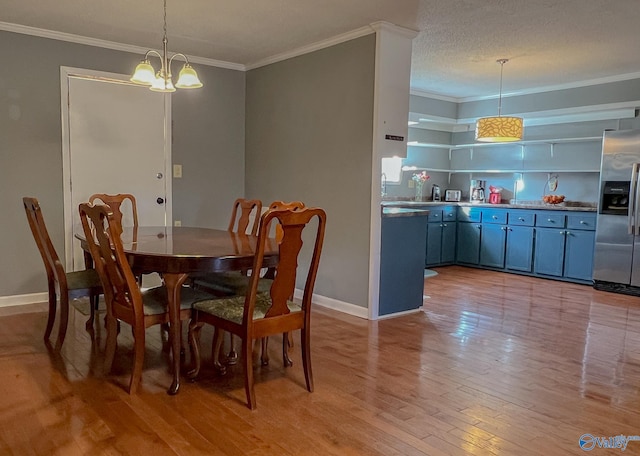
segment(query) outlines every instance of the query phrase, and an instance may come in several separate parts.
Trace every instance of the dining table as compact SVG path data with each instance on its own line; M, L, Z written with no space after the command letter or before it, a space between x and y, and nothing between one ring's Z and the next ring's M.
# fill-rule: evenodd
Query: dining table
M252 268L258 240L257 236L218 229L177 226L138 226L137 228L124 227L121 236L124 251L134 275L154 273L160 274L168 292L169 335L171 344L173 371L173 381L167 392L172 395L178 393L180 386L180 357L182 338L182 330L180 316L180 297L181 289L191 273L212 272L243 271ZM277 239L268 238L266 242L264 259L261 268L272 268L277 265L278 257ZM89 268L92 262L83 232L76 234L85 253L85 261Z

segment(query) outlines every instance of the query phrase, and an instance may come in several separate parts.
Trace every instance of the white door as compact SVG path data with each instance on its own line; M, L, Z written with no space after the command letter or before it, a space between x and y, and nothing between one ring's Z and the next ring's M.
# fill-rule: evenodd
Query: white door
M136 197L139 225L164 226L171 218L170 143L170 98L166 95L150 91L146 88L129 83L126 76L66 68L61 68L63 111L63 160L64 172L66 256L67 270L84 269L83 252L73 234L82 231L78 210L79 203L84 202L94 193L130 193ZM125 217L123 225L129 225Z

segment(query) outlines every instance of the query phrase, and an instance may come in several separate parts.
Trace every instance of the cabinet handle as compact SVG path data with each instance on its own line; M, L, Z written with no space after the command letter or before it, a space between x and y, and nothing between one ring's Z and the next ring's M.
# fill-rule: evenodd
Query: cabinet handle
M493 214L492 219L496 220L498 218L495 214L494 216Z
M507 229L507 228L503 226L502 225L501 230L506 231Z
M571 235L571 232L569 231L565 231L565 235Z
M563 230L558 232L560 233L558 234L564 235L568 234L566 233L568 232Z
M555 223L554 220L549 218L548 220L547 218L547 222L551 223Z
M526 220L522 217L519 217L518 220L520 221L524 221Z
M440 225L442 226L440 227L447 227L447 224L445 223Z
M512 231L512 228L510 227L507 228L508 231Z
M584 225L585 224L587 223L583 220L579 220L581 221L579 223Z
M481 229L481 225L477 225L475 226L479 229Z
M452 213L447 214L448 217L452 217L455 215Z

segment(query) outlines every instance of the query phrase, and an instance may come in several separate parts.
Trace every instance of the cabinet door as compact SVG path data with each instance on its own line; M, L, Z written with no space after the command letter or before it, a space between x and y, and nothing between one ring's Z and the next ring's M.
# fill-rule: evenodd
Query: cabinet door
M565 241L565 230L561 229L547 228L537 228L535 234L534 273L556 276L563 276L563 264Z
M458 222L458 228L456 250L456 254L457 262L471 264L479 264L480 239L481 235L481 225L477 223Z
M507 231L505 267L508 269L526 272L532 272L532 262L534 238L534 228L526 226L508 226Z
M484 266L499 268L504 268L505 260L506 225L484 223L482 226L482 230L480 252L480 264Z
M452 263L455 261L456 245L456 222L446 222L442 224L442 233L441 256L441 263Z
M428 223L427 226L426 254L425 265L430 266L440 264L441 260L442 229L442 223Z
M564 265L564 277L583 280L592 280L592 275L593 257L595 241L595 231L590 231L568 230L566 236L565 262Z

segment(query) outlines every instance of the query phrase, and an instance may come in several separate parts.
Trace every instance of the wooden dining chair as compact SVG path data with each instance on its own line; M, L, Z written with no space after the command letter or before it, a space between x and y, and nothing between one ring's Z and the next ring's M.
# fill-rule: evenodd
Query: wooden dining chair
M83 203L79 206L80 216L87 243L98 274L103 285L106 307L107 335L105 357L105 369L110 372L117 346L118 322L123 322L131 325L134 338L134 354L132 373L128 388L129 394L135 394L141 379L145 346L145 329L153 325L169 323L167 288L163 286L141 291L139 283L135 278L125 255L120 237L120 225L109 206ZM180 319L186 320L190 317L192 303L202 299L209 299L214 296L184 286L181 290ZM172 356L180 356L174 352Z
M68 325L69 307L70 300L82 297L89 297L91 311L90 318L87 322L87 328L93 327L94 312L99 296L102 292L102 286L97 272L92 269L70 272L66 272L62 264L50 238L38 200L32 197L23 197L23 203L29 225L40 254L43 260L47 275L49 312L44 337L45 342L48 343L54 324L56 316L58 298L60 302L60 312L59 327L55 347L60 348L64 341Z
M129 204L131 208L131 221L134 228L138 228L138 218L136 200L132 194L98 194L90 195L89 203L94 204L98 201L109 206L113 214L115 220L119 225L119 234L122 233L123 220L125 217L124 213L121 208L123 204Z
M234 272L215 273L211 273L203 275L194 281L196 285L220 295L226 295L230 296L246 294L249 284L248 271L232 271ZM280 200L272 202L269 206L268 210L298 210L306 207L304 203L300 201L285 202ZM274 269L272 268L266 270L258 285L259 292L266 291L270 288ZM262 339L262 348L261 361L263 365L268 365L269 361L268 350L268 338ZM234 349L233 338L232 334L230 339L231 349L227 355L228 361L232 364L237 360L237 354ZM274 231L275 238L279 242L283 234L280 225L276 223ZM282 340L287 342L287 350L285 350L285 359L290 363L288 355L288 348L292 346L294 342L287 336ZM256 215L254 225L255 232L256 231L260 220L258 215ZM271 225L267 230L267 233L272 233ZM212 349L216 350L220 349L214 344Z
M195 379L201 368L199 342L201 329L205 323L215 326L216 345L222 336L222 329L236 335L242 339L242 354L247 404L253 410L256 406L253 372L252 353L253 341L276 334L288 333L301 328L301 350L307 391L313 392L313 382L310 352L310 320L313 291L322 248L327 214L321 208L307 208L300 210L268 210L260 219L257 250L254 258L253 270L258 271L263 263L265 247L270 241L269 228L275 218L282 227L282 238L279 244L279 259L270 288L265 292L258 292L260 274L251 274L248 288L244 296L223 297L194 303L192 318L189 327L189 338L194 356L195 366L190 375ZM311 258L307 271L301 305L291 301L295 289L298 273L301 269L299 257L303 244L302 235L305 228L317 218L317 225ZM213 363L221 373L226 372L215 353Z

